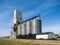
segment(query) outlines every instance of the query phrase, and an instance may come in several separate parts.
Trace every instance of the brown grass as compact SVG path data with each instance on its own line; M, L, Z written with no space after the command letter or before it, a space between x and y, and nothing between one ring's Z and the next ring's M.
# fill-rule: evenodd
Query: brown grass
M38 40L26 39L9 39L5 38L1 39L3 38L0 39L3 43L3 41L7 41L7 43L11 42L12 44L11 45L14 43L14 44L17 43L15 44L27 45L60 45L60 41L54 40Z

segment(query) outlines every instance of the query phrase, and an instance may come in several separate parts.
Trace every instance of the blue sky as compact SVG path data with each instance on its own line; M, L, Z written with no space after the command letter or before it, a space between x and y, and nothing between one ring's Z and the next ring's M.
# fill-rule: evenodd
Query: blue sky
M37 15L41 15L42 25L42 31L45 32L50 32L48 31L56 33L60 33L60 0L0 0L0 36L5 36L10 35L10 32L13 25L13 19L14 11L15 9L23 11L22 12L23 20L26 20L32 17Z

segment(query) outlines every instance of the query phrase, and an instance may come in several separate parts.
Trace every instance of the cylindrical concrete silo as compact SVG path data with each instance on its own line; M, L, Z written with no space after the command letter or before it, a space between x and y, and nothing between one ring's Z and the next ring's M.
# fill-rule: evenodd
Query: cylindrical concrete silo
M21 23L19 26L18 24L18 35L21 35L22 25Z
M40 27L38 26L40 26L39 22L39 18L37 17L38 18L34 18L32 21L32 34L39 34L40 32Z
M30 30L30 21L27 21L27 25L26 34L27 35L31 33Z
M26 35L25 24L24 22L22 25L22 30L21 33L22 31L21 35Z
M36 26L37 34L39 34L43 31L40 30L42 30L41 26L42 28L41 24L41 20L38 16L36 19Z
M41 24L39 23L41 23L39 18L38 16L35 20L35 34L37 34L41 33Z
M42 31L42 29L41 26L42 28L41 24L41 20L38 20L37 18L37 34L40 34Z
M35 34L36 33L35 29L36 31L35 26L35 19L32 19L31 23L32 21L32 30L31 34Z
M38 34L38 29L39 31L38 27L39 29L38 25L38 21L39 20L35 19L35 34Z

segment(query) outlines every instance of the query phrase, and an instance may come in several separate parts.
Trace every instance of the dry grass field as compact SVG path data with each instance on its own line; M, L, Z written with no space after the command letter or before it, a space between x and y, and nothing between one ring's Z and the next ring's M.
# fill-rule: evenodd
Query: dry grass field
M10 39L4 38L0 38L0 45L60 45L60 41L54 40L38 40L26 39Z

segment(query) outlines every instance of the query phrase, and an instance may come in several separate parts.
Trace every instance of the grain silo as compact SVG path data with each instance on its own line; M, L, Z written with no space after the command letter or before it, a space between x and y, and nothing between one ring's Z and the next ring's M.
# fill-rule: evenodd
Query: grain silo
M18 35L21 35L22 28L22 24L19 24L18 27Z
M30 30L30 21L27 21L27 25L26 34L27 35L31 33Z
M31 32L32 30L31 34L35 34L35 19L33 19L31 20L32 24L32 29Z
M40 22L39 17L32 19L31 23L32 21L32 34L37 34L41 33L41 29L40 24L41 26Z
M21 35L26 35L26 24L24 23L22 23L22 26Z

